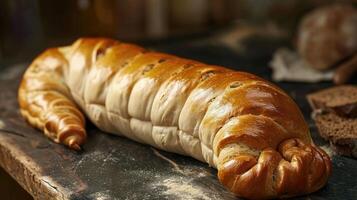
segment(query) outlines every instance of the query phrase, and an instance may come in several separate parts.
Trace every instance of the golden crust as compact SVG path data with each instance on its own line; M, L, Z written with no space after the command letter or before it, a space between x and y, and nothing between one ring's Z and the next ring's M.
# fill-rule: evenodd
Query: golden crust
M44 131L45 134L54 141L58 143L62 143L72 148L79 150L86 138L86 134L84 126L85 122L84 117L72 100L70 94L70 92L63 81L63 71L68 66L67 62L60 52L56 49L49 49L37 58L31 65L26 72L20 85L18 97L21 110L21 113L30 124Z
M50 49L35 59L24 75L19 91L19 100L21 112L30 124L44 131L46 135L56 142L62 143L77 150L86 138L83 113L102 130L127 137L169 151L188 155L207 162L218 169L219 180L230 190L238 196L253 199L263 199L301 195L316 191L326 183L331 171L331 164L327 154L312 143L308 128L299 109L292 99L276 86L252 74L233 71L222 67L209 65L165 54L147 51L140 47L107 39L98 39L84 38L67 47Z

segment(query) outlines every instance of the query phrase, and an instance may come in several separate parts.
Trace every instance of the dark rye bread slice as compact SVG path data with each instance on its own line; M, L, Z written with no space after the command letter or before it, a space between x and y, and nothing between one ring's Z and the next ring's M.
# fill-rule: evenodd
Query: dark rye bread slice
M308 95L307 98L313 110L313 118L319 131L320 135L331 143L334 150L339 154L355 157L357 158L357 120L356 116L357 104L357 86L345 86L339 86L319 91Z
M318 109L327 109L332 110L341 116L350 117L357 117L357 86L349 85L344 85L340 86L337 86L319 91L308 95L307 94L307 98L311 107L315 110Z
M317 127L320 134L324 139L329 140L333 148L338 154L355 157L357 158L357 118L349 118L341 117L334 113L330 112L323 112L315 114L314 119Z

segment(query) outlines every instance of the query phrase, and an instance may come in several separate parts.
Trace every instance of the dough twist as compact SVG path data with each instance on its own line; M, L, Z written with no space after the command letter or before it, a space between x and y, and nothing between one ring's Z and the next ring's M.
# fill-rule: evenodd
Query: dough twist
M208 65L170 55L148 51L140 47L108 39L81 38L70 46L47 50L34 61L26 72L19 90L20 111L30 124L44 131L46 135L55 141L76 149L83 143L86 137L83 117L79 107L93 123L101 130L126 137L168 151L190 156L205 162L218 169L219 180L229 189L238 196L254 199L263 199L301 195L316 191L326 183L331 171L331 163L326 153L314 145L311 139L307 125L298 107L288 95L272 84L252 74L234 71L221 67Z

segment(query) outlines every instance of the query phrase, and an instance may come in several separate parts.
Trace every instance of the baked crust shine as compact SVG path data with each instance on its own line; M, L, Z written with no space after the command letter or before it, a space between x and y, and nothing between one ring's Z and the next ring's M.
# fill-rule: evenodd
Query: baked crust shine
M254 75L243 72L238 72L218 66L207 65L199 62L161 53L148 51L137 46L103 38L81 38L70 46L49 49L35 59L25 73L19 89L19 100L21 113L31 125L41 130L54 141L78 150L86 138L84 114L101 130L118 135L168 151L190 156L207 163L218 170L218 177L222 184L238 196L253 199L265 199L300 195L313 192L324 186L331 172L331 163L326 153L312 143L307 125L298 107L290 97L274 85Z

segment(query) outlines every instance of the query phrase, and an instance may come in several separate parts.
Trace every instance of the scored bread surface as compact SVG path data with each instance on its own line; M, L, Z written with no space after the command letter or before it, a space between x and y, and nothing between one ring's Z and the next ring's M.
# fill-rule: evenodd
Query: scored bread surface
M315 191L325 184L330 173L330 161L327 154L313 144L309 132L308 127L298 107L291 98L280 89L258 77L244 72L238 72L217 66L207 65L199 62L161 53L151 52L137 46L106 39L80 39L72 45L48 50L35 60L25 74L19 90L19 100L22 114L34 126L42 130L55 141L77 149L85 140L84 118L81 111L101 130L118 135L168 151L190 156L205 162L218 169L218 175L221 182L238 196L250 198L269 198L300 195Z

